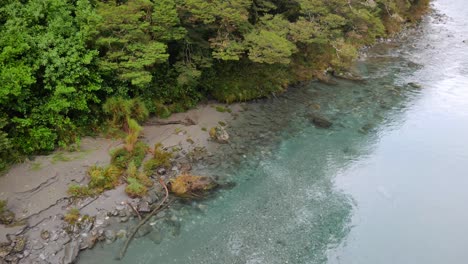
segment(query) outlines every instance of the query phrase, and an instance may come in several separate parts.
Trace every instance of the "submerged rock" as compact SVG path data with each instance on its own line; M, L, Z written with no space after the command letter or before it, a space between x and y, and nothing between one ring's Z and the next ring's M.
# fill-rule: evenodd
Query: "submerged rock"
M151 225L147 224L146 224L142 226L138 229L136 236L137 237L142 237L147 235L153 231L153 229Z
M116 237L116 235L114 231L112 230L105 230L104 235L107 241L108 239L111 242L115 241Z
M423 87L419 84L414 82L409 82L408 85L413 88L418 89L422 88Z
M148 235L148 236L151 241L156 244L160 244L163 240L164 239L164 235L161 230L155 230Z
M330 128L333 124L333 123L325 118L315 114L310 114L309 116L309 120L316 126L314 127L323 128Z
M205 176L197 176L186 174L182 174L171 180L168 185L170 191L175 195L179 197L186 198L199 198L203 197L211 191L218 187L218 184L213 178Z

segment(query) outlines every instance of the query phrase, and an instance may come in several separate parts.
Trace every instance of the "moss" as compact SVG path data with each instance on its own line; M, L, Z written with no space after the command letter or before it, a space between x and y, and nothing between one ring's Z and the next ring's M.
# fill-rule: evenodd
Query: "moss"
M30 169L33 171L37 171L41 169L42 168L42 164L38 162L34 162L33 164L32 162Z
M212 127L211 129L210 127L209 134L211 138L216 138L216 127Z
M232 112L232 110L226 107L222 106L217 106L215 107L216 111L223 113L227 112L230 113Z
M128 185L127 186L124 191L128 194L127 195L133 198L140 197L142 197L146 195L148 191L147 187L141 183L138 179L134 178L127 178Z
M207 128L206 127L202 127L201 130L203 131L207 131Z
M76 208L71 208L68 212L68 213L64 215L64 221L68 223L69 225L73 225L77 224L79 220L81 215L80 216L80 211Z
M62 152L57 152L59 153L54 154L52 158L52 161L50 161L54 164L58 162L65 162L73 160L71 157L67 156Z
M219 121L218 124L222 126L226 126L226 123L222 121Z
M0 200L0 214L3 214L7 209L7 201L5 200Z

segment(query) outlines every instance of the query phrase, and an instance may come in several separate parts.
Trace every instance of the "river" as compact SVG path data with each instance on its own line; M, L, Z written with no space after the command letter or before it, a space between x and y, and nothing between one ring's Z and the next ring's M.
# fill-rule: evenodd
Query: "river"
M121 243L97 247L80 255L79 264L133 263L281 264L324 263L364 264L465 263L468 259L468 21L468 6L464 0L435 0L433 4L434 12L426 17L417 28L409 29L397 40L381 43L368 50L355 67L365 78L365 82L336 81L334 85L313 82L304 87L290 89L286 94L246 105L248 109L231 125L232 142L210 162L200 164L194 169L201 173L217 176L236 183L234 189L221 191L213 199L184 205L167 213L171 220L154 224L152 234L134 241L122 262L114 260ZM318 129L308 120L311 113L328 118L334 123L330 129Z

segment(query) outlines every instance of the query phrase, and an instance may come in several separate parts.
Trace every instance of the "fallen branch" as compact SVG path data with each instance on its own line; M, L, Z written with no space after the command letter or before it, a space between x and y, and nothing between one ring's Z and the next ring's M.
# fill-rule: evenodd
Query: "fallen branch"
M196 125L195 121L194 121L190 118L188 118L188 117L184 119L186 120L165 121L149 121L144 124L147 125L161 125L159 126L168 125L178 125L176 124L188 126L192 125Z
M167 187L162 178L159 178L159 183L164 187L165 191L165 196L163 199L153 211L152 211L142 220L140 222L135 228L129 236L126 241L119 254L118 258L119 260L123 259L124 256L127 250L130 243L135 236L137 232L145 223L149 221L151 217L168 206L171 203L169 203L165 205L163 204L167 201L169 194L169 192Z
M131 203L127 202L126 203L134 212L138 217L141 222L142 218L141 215L138 211Z

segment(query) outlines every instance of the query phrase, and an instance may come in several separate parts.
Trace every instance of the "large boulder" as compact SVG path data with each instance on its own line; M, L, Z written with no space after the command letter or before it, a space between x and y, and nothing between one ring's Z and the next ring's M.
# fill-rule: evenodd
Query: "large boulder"
M217 127L212 127L209 132L211 138L215 141L219 143L224 143L222 144L228 143L230 137L229 136L224 127L220 125L215 126Z

